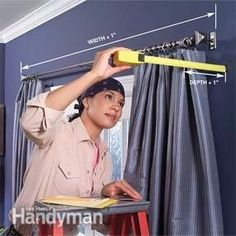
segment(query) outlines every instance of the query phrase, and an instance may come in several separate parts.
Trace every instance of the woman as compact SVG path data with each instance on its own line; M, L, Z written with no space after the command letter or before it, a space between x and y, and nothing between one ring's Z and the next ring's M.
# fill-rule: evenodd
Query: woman
M103 129L113 127L117 122L121 116L125 98L123 86L117 81L110 77L114 74L130 68L129 66L125 66L113 67L109 65L109 59L117 50L128 50L125 48L117 47L97 53L91 70L80 78L73 81L54 91L47 93L43 93L27 102L27 108L21 119L21 124L24 130L25 135L36 144L33 150L31 161L25 173L24 185L13 208L18 214L23 209L32 207L35 200L52 195L68 195L86 197L91 197L103 195L110 197L122 194L126 194L135 199L140 199L141 197L125 180L111 182L111 162L108 156L107 148L100 138L100 134ZM62 118L63 110L78 97L80 110L79 117L70 122L65 122ZM19 219L16 225L17 230L24 235L29 235L32 230L28 225L20 224Z

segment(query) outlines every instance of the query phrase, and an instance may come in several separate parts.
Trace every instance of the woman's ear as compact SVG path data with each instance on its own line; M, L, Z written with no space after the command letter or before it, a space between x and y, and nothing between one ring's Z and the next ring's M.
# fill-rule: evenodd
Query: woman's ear
M88 107L88 97L84 98L82 102L84 106L85 109L89 108Z

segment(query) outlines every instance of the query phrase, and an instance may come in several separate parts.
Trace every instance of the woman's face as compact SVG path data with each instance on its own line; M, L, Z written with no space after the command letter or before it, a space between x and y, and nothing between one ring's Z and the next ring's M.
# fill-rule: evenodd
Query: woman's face
M90 119L94 124L100 128L112 128L117 123L121 116L123 107L125 102L124 97L119 92L112 90L107 90L109 91L105 91L98 93L92 97L88 97L87 102L88 107L87 108L87 114Z

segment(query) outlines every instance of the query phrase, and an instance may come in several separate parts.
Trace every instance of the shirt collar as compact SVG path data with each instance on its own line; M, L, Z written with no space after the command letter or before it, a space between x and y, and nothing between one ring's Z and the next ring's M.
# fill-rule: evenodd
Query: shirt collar
M71 122L76 136L79 142L87 141L92 143L95 144L95 143L90 137L85 126L84 126L83 122L80 117L78 117ZM98 137L96 144L99 149L99 152L102 153L108 150L107 146L101 138L102 137Z

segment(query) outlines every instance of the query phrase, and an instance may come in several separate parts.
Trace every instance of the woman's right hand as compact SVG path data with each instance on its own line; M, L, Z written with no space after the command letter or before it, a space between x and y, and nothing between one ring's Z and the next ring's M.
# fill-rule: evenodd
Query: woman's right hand
M130 50L123 47L116 47L114 48L108 49L97 53L91 70L87 73L86 73L81 77L55 90L50 92L47 97L45 102L46 106L56 110L60 110L62 111L73 101L79 96L87 89L95 83L102 80L106 79L114 74L130 68L132 66L122 66L112 67L109 63L109 59L116 51L123 50Z
M92 68L90 72L94 74L94 75L98 80L99 81L107 78L112 76L114 74L131 68L131 66L116 66L114 67L109 64L109 60L112 55L116 52L122 50L130 50L130 49L122 47L116 47L112 48L102 51L96 53L94 61Z

